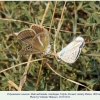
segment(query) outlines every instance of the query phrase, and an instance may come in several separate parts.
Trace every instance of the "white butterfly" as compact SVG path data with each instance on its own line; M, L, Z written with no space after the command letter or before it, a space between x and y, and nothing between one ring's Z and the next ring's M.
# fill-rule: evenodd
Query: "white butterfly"
M81 50L83 47L85 43L83 38L79 36L77 38L70 43L59 52L57 54L58 58L59 58L64 61L68 63L74 63L78 58L81 52Z

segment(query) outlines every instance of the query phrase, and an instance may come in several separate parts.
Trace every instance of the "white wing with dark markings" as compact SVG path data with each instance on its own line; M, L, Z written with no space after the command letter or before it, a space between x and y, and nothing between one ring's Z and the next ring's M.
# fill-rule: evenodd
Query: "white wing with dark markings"
M83 47L85 43L83 38L79 36L80 37L78 37L70 43L59 52L57 54L58 58L59 58L65 62L70 63L74 63L78 58L81 52L81 50Z

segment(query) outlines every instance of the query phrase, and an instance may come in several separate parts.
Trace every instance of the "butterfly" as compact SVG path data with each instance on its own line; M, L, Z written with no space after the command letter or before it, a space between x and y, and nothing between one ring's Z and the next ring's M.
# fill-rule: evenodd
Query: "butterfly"
M85 43L83 38L79 36L77 38L70 43L59 52L57 54L58 59L60 59L67 63L73 63L78 59L81 52L81 50L83 47Z
M20 50L18 54L24 55L25 54L33 54L42 53L46 54L50 51L51 47L50 42L49 34L48 30L43 27L39 25L33 25L28 29L27 29L20 31L18 35L17 34L18 39L22 41L28 45L26 46Z

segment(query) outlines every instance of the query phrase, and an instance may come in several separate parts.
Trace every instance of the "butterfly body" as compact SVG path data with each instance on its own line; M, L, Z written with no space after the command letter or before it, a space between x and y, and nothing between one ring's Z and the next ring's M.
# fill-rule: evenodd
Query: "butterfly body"
M81 50L85 43L83 38L79 36L80 37L78 37L70 43L59 52L57 54L58 58L59 58L65 62L70 63L74 63L78 58L81 52Z
M49 41L50 43L49 36L48 30L47 30L44 28L38 25L32 25L30 29L26 29L20 32L19 31L18 38L18 39L26 43L28 45L26 47L22 48L23 49L19 51L19 54L23 54L21 55L26 54L35 54L44 52L47 53L49 52L51 47Z

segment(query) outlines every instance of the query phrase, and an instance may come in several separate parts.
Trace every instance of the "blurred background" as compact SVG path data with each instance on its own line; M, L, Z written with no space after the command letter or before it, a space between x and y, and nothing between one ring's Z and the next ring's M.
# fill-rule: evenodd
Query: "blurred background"
M100 2L98 1L83 1L85 2L79 1L75 2L69 1L71 2L57 1L59 2L53 1L54 2L46 1L8 1L2 2L4 1L0 1L0 90L2 91L6 91L10 90L13 91L17 91L21 83L21 90L26 91L35 91L33 90L42 91L88 91L87 87L95 91L99 91L100 89ZM29 27L33 24L37 24L38 25L42 24L49 32L50 34L51 54L50 54L44 56L38 55L40 54L35 54L30 57L30 55L18 55L18 52L25 44L18 40L16 35L15 34L24 29L31 28ZM85 45L78 60L73 64L69 64L62 61L58 62L55 56L53 55L52 54L58 52L69 43L77 36L82 36L84 39L86 44ZM26 65L27 67L28 66L27 77L25 78L25 82L22 82L22 77L25 71ZM75 82L72 82L61 77L60 74L64 77L74 81ZM27 61L31 60L29 61L32 61L27 65ZM84 86L77 84L79 83L84 85ZM53 70L49 69L52 68Z

